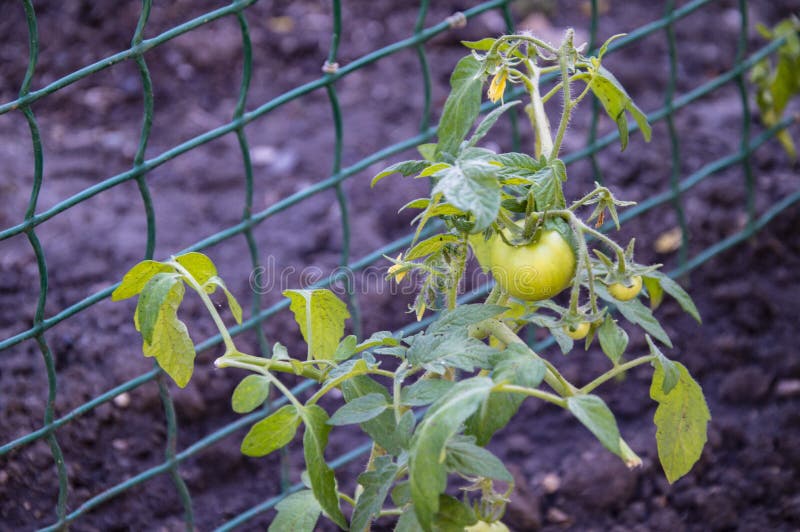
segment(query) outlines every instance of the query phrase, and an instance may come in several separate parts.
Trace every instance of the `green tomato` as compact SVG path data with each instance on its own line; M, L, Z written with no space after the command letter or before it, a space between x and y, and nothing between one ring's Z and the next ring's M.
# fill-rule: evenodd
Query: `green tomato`
M499 235L494 237L491 248L491 271L496 281L508 294L521 300L534 301L552 298L570 285L576 270L576 257L569 243L556 230L543 230L538 241L522 246L508 246Z
M643 284L641 276L635 276L631 278L632 285L628 287L621 283L614 283L608 286L608 290L611 295L618 300L623 301L627 301L632 299L640 293Z
M483 521L479 521L475 524L465 528L465 532L509 532L509 529L506 525L499 521L495 521L491 523L488 523Z
M574 340L580 340L585 338L589 332L590 328L590 322L582 322L574 328L574 330L567 326L563 327L564 332L571 338Z

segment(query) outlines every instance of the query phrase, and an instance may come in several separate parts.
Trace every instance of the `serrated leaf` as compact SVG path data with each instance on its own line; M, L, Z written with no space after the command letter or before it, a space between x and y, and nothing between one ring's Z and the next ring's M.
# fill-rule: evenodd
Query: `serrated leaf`
M300 424L300 417L293 405L285 405L264 419L254 424L243 439L241 446L241 453L247 456L258 457L267 455L272 452L283 447L291 442Z
M366 340L360 343L356 347L356 351L359 352L376 347L383 346L397 346L401 342L389 331L379 331L374 333Z
M494 384L491 379L484 377L474 377L459 382L444 396L431 406L416 430L409 453L409 477L412 497L417 518L423 530L431 531L434 517L439 510L439 495L443 493L447 486L447 471L443 462L446 443L456 432L464 421L472 414L489 394Z
M472 477L485 477L509 483L513 482L513 477L501 460L487 450L475 444L475 438L471 436L457 436L448 441L446 447L447 457L445 462L449 471Z
M394 528L394 532L420 532L420 525L418 523L413 506L408 507L399 518Z
M481 51L488 51L496 41L496 38L484 38L478 41L461 41L462 45L468 48Z
M383 395L378 393L372 393L357 398L347 403L334 413L334 415L328 420L328 424L333 425L343 425L361 423L367 421L376 417L385 411L389 405Z
M396 163L391 165L376 175L371 182L371 187L373 187L383 178L393 174L398 173L404 176L416 175L423 170L428 167L431 163L427 161L413 160L409 160Z
M656 357L655 365L661 368L663 374L662 391L664 395L668 395L675 387L678 383L680 378L680 373L676 364L665 356L662 352L652 341L650 337L646 335L646 340L650 349L650 353Z
M650 390L650 397L659 404L655 412L654 421L657 428L656 436L659 458L669 482L674 482L690 471L692 467L700 457L707 438L707 425L711 418L701 387L694 381L683 364L673 362L678 369L680 375L676 386L667 395L663 391L664 371L660 365L656 365Z
M609 117L616 122L619 132L622 151L627 147L628 139L628 126L625 111L630 113L639 127L646 141L651 141L651 129L645 114L638 108L614 75L602 66L596 68L592 70L591 74L586 74L575 76L579 79L588 79L587 83L604 108Z
M622 456L620 445L620 433L614 415L601 398L595 395L575 395L567 398L567 408L585 427L589 429L608 450L617 455Z
M598 337L601 348L608 358L616 365L624 353L629 341L627 333L607 314L604 321L598 329Z
M448 234L439 234L419 242L405 254L405 260L414 260L431 254L437 252L448 243L454 243L460 241L456 236Z
M191 252L174 258L178 263L189 272L194 279L202 286L211 278L217 276L217 269L211 260L204 254L197 252Z
M387 410L376 417L360 424L361 429L390 454L397 455L402 451L393 437L396 426L393 411ZM358 376L342 382L341 389L345 400L349 402L366 395L376 393L382 395L387 403L391 400L386 388L368 376Z
M468 147L474 146L483 138L502 115L503 113L522 102L518 100L507 103L496 108L486 115L486 116L476 128L468 143Z
M628 301L613 300L621 315L625 317L630 322L640 326L648 333L661 342L669 347L673 346L667 334L653 315L649 308L644 305L637 299L633 299Z
M466 329L469 325L475 324L503 313L508 309L506 307L498 305L482 304L466 304L457 306L455 309L443 312L435 322L431 324L428 330L428 334L445 334L451 332L461 332Z
M476 523L477 519L474 509L450 495L443 494L439 496L439 510L435 515L433 523L434 529L438 532L463 532L466 528Z
M458 161L457 164L442 170L435 175L438 180L433 189L432 194L442 193L450 204L463 211L471 213L475 219L475 225L473 231L480 231L490 226L497 216L501 202L501 189L495 174L496 168L486 162L478 161Z
M453 385L452 381L440 379L421 379L411 385L406 387L401 390L400 403L406 406L422 406L430 404L437 400L451 389Z
M647 291L649 297L651 310L655 310L662 303L664 291L657 278L645 276L643 278L643 283Z
M475 436L478 444L482 446L487 444L495 432L505 427L527 397L523 394L499 392L491 394L484 400L476 411L466 422L466 433ZM513 344L498 356L492 375L492 379L496 384L505 383L532 388L537 388L545 376L546 368L541 360L533 358L524 346Z
M373 519L377 518L381 510L394 481L396 475L399 468L388 456L379 456L373 463L374 469L363 473L358 476L358 483L363 486L363 490L356 503L351 522L351 529L355 531L363 531L368 527Z
M142 290L136 309L136 317L140 332L146 343L152 343L156 322L171 303L176 311L181 302L186 289L178 273L158 273L151 277Z
M304 456L313 494L328 517L343 529L347 529L347 522L340 508L335 476L333 471L325 461L324 452L328 442L328 436L332 427L327 424L328 415L319 405L311 405L304 408L301 415L306 426L303 438Z
M268 532L314 532L321 510L320 506L313 494L310 490L302 490L288 496L276 504L277 515L268 528Z
M180 387L185 387L192 375L194 367L195 349L185 324L178 319L177 310L182 300L185 289L182 282L177 274L159 273L152 277L145 286L138 302L135 321L143 336L143 352L145 356L154 357L160 366L176 383ZM146 329L149 333L149 340L145 335ZM172 279L167 276L177 276Z
M357 337L354 335L349 335L341 340L334 353L333 360L336 362L342 362L352 357L357 351Z
M450 81L451 90L445 104L438 128L439 141L437 145L435 158L439 159L441 154L446 153L456 155L458 148L471 128L480 111L481 96L483 83L482 74L482 65L477 59L470 55L461 59L457 64L451 76Z
M269 379L261 375L252 374L245 377L235 388L232 395L231 401L234 412L242 414L250 412L262 405L269 395L270 383Z
M667 275L657 271L648 273L645 277L645 281L649 278L655 278L658 282L661 288L678 302L682 309L695 319L698 323L702 323L701 317L691 297L680 285Z
M343 335L345 321L350 315L345 304L329 290L321 289L314 290L286 290L282 294L291 300L290 308L301 330L303 337L308 345L309 360L332 360L340 339Z
M554 159L541 169L534 173L529 179L531 183L531 190L534 196L537 210L544 211L564 208L566 204L561 183L566 180L566 169L564 163L558 159Z
M490 358L496 351L477 339L458 334L451 335L417 335L406 353L408 362L414 366L421 366L430 371L441 374L449 367L454 367L466 371L472 371L477 367L485 369L490 367Z
M111 297L112 301L117 301L129 298L140 293L148 281L155 275L159 273L174 272L174 270L171 266L150 260L144 260L133 267L125 274L119 286L112 292Z
M243 310L233 294L229 290L221 278L217 276L210 277L203 286L208 293L213 293L215 287L220 287L226 295L227 302L236 323L241 325L243 316Z

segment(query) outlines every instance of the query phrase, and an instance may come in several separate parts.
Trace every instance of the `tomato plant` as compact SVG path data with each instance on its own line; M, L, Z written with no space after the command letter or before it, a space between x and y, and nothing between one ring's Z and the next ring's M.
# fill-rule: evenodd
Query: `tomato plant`
M671 340L653 312L667 293L699 322L700 317L689 295L655 265L636 263L633 240L622 246L600 229L607 217L619 228L617 208L631 205L600 184L570 203L562 190L568 173L560 152L572 113L588 94L594 94L617 126L622 150L628 143L628 114L646 139L651 137L646 117L602 63L608 43L594 56L584 56L569 30L557 48L529 35L511 35L464 43L471 51L455 67L435 143L418 146L421 159L395 163L374 177L373 186L392 173L431 179L431 194L405 206L419 210L416 236L410 248L392 261L387 276L401 283L410 271L423 280L411 310L419 321L428 311L439 311L437 318L416 334L377 332L366 339L344 334L349 313L344 303L327 289L284 291L308 349L303 357L276 343L269 358L241 352L209 295L221 289L237 323L242 324L242 310L207 256L192 252L163 262L145 261L131 268L111 297L116 300L139 295L134 321L143 338L143 351L183 388L193 373L195 350L187 328L177 315L187 285L200 297L218 329L225 349L214 365L249 372L233 392L232 409L244 414L264 405L272 388L284 396L286 403L255 423L244 437L240 449L248 456L264 456L291 443L302 426L306 488L281 500L270 530L313 530L321 514L343 529L363 531L378 517L397 517L396 530L507 530L501 522L508 499L514 496L514 479L507 467L485 447L495 433L509 423L525 399L540 400L571 413L603 446L632 468L642 461L625 440L609 407L594 390L623 373L647 363L654 368L649 396L658 404L654 419L659 457L669 483L686 474L701 455L710 415L701 390L685 366L666 357L659 346L671 347ZM528 346L517 333L530 325L548 330L566 355L580 339L586 347L598 343L609 367L587 383L571 383L552 360ZM353 493L343 493L324 455L331 429L356 424L373 440L371 455ZM502 114L517 111L518 100L503 102L506 89L517 85L536 140L530 153L497 153L479 144ZM496 281L484 303L458 304L458 286L465 272L470 248ZM648 351L631 357L627 334L614 315L645 331ZM303 376L318 384L309 397L298 397L278 377L279 372ZM320 406L320 400L336 389L344 403L333 413ZM560 98L559 126L552 130L544 106ZM496 105L474 128L487 82L489 100ZM556 73L559 81L548 87L541 82L545 73ZM452 484L462 488L460 499L448 494Z

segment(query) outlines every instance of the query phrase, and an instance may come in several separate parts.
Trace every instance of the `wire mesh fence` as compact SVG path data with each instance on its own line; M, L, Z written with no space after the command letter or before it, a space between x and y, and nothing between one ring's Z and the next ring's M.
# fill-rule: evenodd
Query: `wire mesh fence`
M258 267L262 251L254 235L262 222L316 194L332 189L338 201L343 242L339 264L357 272L408 245L413 235L405 236L355 260L351 256L351 209L342 183L373 165L436 137L432 121L432 83L427 46L433 38L490 10L501 13L508 32L515 29L509 0L487 1L428 26L429 0L420 0L415 28L407 38L385 46L343 65L337 65L340 39L343 34L341 1L330 2L332 25L329 52L319 77L257 105L248 99L253 69L253 50L247 12L256 0L238 0L149 38L144 38L153 1L145 0L129 48L79 69L34 90L39 47L36 12L32 0L22 0L29 37L29 64L17 98L0 105L0 114L21 112L29 128L34 164L29 203L21 221L0 230L0 241L25 236L33 251L38 269L39 293L34 319L29 328L0 340L0 355L22 342L36 342L48 383L45 415L40 428L1 444L0 457L43 439L49 447L57 474L57 501L51 521L43 523L42 530L57 530L79 522L87 513L99 510L107 501L156 476L169 475L182 505L187 529L194 526L193 498L177 466L266 415L262 410L219 427L184 448L178 449L178 424L171 394L158 367L136 376L62 415L55 415L59 376L47 331L108 298L115 286L100 290L54 313L48 314L48 263L36 228L80 203L129 181L137 184L146 218L146 242L143 258L154 257L157 224L148 177L152 171L178 156L191 157L193 150L220 137L234 135L241 152L245 192L242 220L173 253L202 250L230 238L245 238L253 269ZM758 61L775 53L782 43L779 39L752 52L747 45L749 23L746 0L738 0L740 26L736 61L724 72L685 93L677 94L680 58L677 52L675 26L716 0L693 0L678 7L670 0L662 16L611 44L609 54L662 31L668 49L670 69L662 106L647 113L651 122L665 121L671 142L671 176L666 186L623 214L622 221L631 220L661 205L672 205L682 233L678 267L669 273L678 277L754 234L783 210L800 200L800 190L784 197L759 214L756 209L752 154L791 123L790 117L751 137L751 114L745 73ZM129 169L106 178L43 210L38 205L46 164L35 103L121 62L133 62L138 70L144 107L138 146ZM241 36L241 83L231 120L147 159L146 154L154 117L154 89L146 58L172 39L227 16L236 20ZM69 505L70 477L57 430L114 398L154 380L158 385L166 422L165 460L78 503ZM324 90L329 102L335 138L332 169L327 177L261 210L254 210L255 172L245 125L270 118L272 111L319 90ZM418 134L379 150L347 167L342 165L345 128L336 82L378 61L391 61L394 54L412 49L418 56L424 102ZM682 148L674 117L677 111L731 83L738 89L741 106L741 137L739 150L705 164L689 175L681 175ZM747 220L741 229L690 257L685 209L685 194L708 177L737 164L742 170ZM617 140L617 133L598 136L599 107L594 106L587 145L564 158L568 164L587 158L600 177L597 155ZM262 325L289 302L263 308L257 295L253 298L251 318L232 330L233 335L254 329L266 352ZM228 520L218 530L232 530L274 507L280 499L302 486L290 485L282 493ZM331 464L337 468L370 451L367 444L334 459ZM591 1L590 50L597 44L598 0ZM359 311L352 284L345 284L356 330ZM320 287L348 279L340 271L316 283ZM198 353L220 343L219 336L197 345ZM489 290L486 286L463 295L463 300L475 299ZM405 329L406 333L428 325L425 320ZM300 384L295 391L310 387L311 382ZM283 404L278 400L270 408Z

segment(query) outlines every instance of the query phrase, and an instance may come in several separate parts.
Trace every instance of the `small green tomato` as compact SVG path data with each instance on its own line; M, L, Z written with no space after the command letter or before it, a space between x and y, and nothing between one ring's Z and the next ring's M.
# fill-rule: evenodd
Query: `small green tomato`
M631 278L631 286L626 286L621 283L612 283L608 288L609 293L615 298L621 301L627 301L632 299L640 293L643 284L641 276L638 275Z
M571 338L574 340L580 340L585 338L588 334L591 326L589 322L582 322L573 328L568 326L563 327L564 332Z

